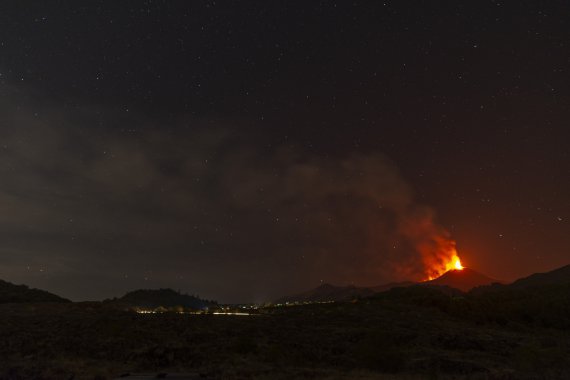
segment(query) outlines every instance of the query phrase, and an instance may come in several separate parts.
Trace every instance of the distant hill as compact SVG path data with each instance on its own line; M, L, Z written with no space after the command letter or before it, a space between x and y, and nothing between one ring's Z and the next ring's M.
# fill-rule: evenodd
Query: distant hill
M376 293L383 292L388 291L394 288L405 287L411 286L417 284L416 282L409 281L405 281L403 282L395 282L382 285L373 287L369 287Z
M427 285L444 286L460 290L466 292L476 287L488 285L499 282L499 281L486 276L469 268L465 268L461 270L451 270L436 279L420 283L423 285Z
M311 290L294 295L282 297L274 302L278 304L291 303L316 302L339 301L345 301L360 297L364 297L369 296L375 293L374 291L368 288L362 288L354 286L349 286L341 287L325 283Z
M37 289L31 288L25 285L16 285L6 281L0 280L0 303L27 303L50 302L70 302L70 301L49 292Z
M283 297L275 301L276 304L312 302L343 301L349 301L357 298L368 297L382 291L386 291L398 286L409 286L415 284L412 282L403 282L401 283L392 283L374 287L340 286L336 286L325 283L311 290L305 292L290 296Z
M328 284L324 284L314 289L291 296L282 297L274 302L278 304L289 303L315 302L336 301L349 301L356 298L362 298L371 296L375 294L388 291L395 288L402 288L417 285L424 286L428 285L434 287L438 290L448 294L454 293L458 290L466 292L476 287L497 283L498 281L488 277L473 270L465 267L463 270L451 270L435 280L419 283L410 281L390 283L378 286L368 287L363 287L349 286L341 287Z
M154 308L161 307L174 307L178 306L195 309L203 309L218 304L214 301L205 300L195 296L183 294L172 289L144 289L129 292L122 297L112 301L113 302L124 304L135 307Z
M565 266L549 272L541 273L536 273L527 277L517 280L508 286L511 288L524 288L542 286L562 284L570 284L570 265Z
M570 265L565 266L545 273L536 273L526 277L517 280L509 284L493 284L476 288L472 290L472 293L479 295L484 293L521 290L533 288L539 288L547 286L559 286L570 285Z

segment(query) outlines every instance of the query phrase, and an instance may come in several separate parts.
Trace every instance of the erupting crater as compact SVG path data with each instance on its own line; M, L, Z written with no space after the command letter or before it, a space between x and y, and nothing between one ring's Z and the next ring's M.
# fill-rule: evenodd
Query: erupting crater
M473 270L462 265L458 256L454 255L452 259L446 264L446 272L440 276L432 278L422 284L428 285L445 286L457 289L466 292L478 286L489 285L498 281Z
M460 259L454 249L450 259L443 263L432 268L431 267L430 273L425 281L430 281L438 278L450 271L461 271L466 268L462 264Z
M454 256L452 259L446 266L447 271L452 270L462 270L464 269L463 265L462 265L459 257L458 256Z

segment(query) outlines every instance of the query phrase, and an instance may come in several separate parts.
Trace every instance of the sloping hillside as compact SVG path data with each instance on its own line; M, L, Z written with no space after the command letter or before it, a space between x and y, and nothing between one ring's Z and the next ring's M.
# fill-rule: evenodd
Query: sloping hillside
M115 302L125 304L131 306L151 308L164 307L174 307L178 306L195 309L202 309L218 304L214 301L208 301L192 295L182 294L171 289L144 289L130 292L115 301Z
M511 288L525 288L539 286L543 286L559 284L570 284L570 265L568 265L549 272L543 273L536 273L525 278L517 280L510 285Z
M469 268L465 268L461 270L451 270L447 272L440 277L436 279L422 283L424 285L446 286L466 292L476 287L488 285L499 282L498 281L482 274Z
M294 295L282 297L274 302L277 304L292 303L315 302L340 301L345 301L360 297L365 297L373 295L375 291L371 289L353 286L343 286L345 287L331 285L325 283L311 290Z
M0 280L0 303L23 303L46 302L70 302L70 301L49 292L37 289L31 288L25 285L16 285L6 281Z

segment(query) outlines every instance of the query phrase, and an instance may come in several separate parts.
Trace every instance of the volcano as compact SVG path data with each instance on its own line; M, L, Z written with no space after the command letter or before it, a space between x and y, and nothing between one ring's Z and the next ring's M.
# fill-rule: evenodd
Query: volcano
M433 280L424 282L425 285L446 286L466 292L476 287L501 282L491 278L469 268L464 268L462 269L454 269L448 271L441 276Z
M338 302L349 301L358 298L366 298L378 293L384 292L394 288L407 287L415 285L425 286L444 287L439 290L450 291L447 288L453 288L452 292L467 292L476 287L500 283L500 281L494 279L486 276L472 269L463 267L459 261L455 262L452 267L463 269L453 269L449 270L439 277L429 281L419 282L410 282L412 281L390 283L385 285L369 287L345 286L336 286L328 284L323 284L318 287L308 291L291 296L283 297L273 302L277 304L294 303L331 302Z

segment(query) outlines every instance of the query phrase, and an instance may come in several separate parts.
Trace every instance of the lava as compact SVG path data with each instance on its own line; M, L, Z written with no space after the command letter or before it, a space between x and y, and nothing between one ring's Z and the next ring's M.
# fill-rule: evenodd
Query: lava
M460 270L464 269L463 265L461 263L460 259L456 254L451 260L451 261L446 264L446 271L453 270Z
M448 260L440 265L431 269L431 273L425 281L433 280L441 276L447 272L453 270L460 271L464 269L460 259L454 248L453 251Z

